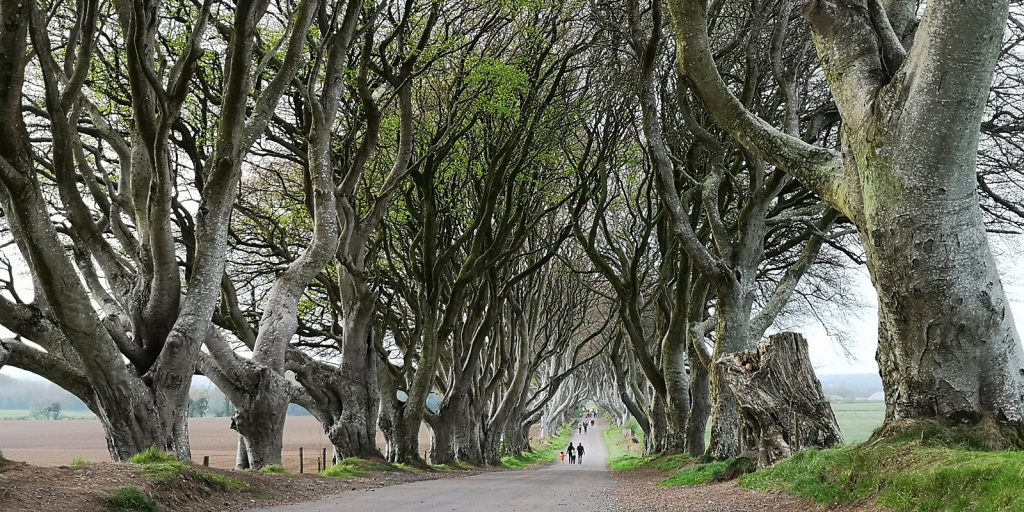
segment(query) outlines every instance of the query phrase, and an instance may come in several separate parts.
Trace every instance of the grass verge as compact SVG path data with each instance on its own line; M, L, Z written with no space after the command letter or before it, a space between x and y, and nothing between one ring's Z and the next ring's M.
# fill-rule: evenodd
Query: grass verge
M133 486L123 486L105 495L103 500L109 510L120 511L159 512L160 508L157 502L149 495L138 488Z
M924 424L885 440L827 450L806 450L766 470L744 476L740 483L745 488L788 492L824 504L842 504L872 500L879 506L902 512L989 512L1024 509L1024 493L1020 491L1024 468L1024 453L1008 451L981 451L985 444L933 424Z
M326 469L322 474L326 476L338 478L360 477L369 472L393 471L395 468L389 464L383 462L367 460L356 457L349 457Z
M623 431L628 428L638 439L637 445L643 446L643 433L635 419L631 418L624 426L612 426L605 430L603 439L609 455L609 468L613 471L632 471L640 468L651 467L667 472L677 470L691 463L693 459L689 456L684 454L670 455L652 455L648 456L630 453L629 448L633 444L631 440L626 440ZM613 424L611 418L605 415L605 420Z
M540 446L532 449L532 451L523 453L517 456L506 456L501 458L501 462L505 467L517 469L522 468L539 463L556 461L559 453L568 443L572 433L572 424L567 424L562 426L556 435L552 437Z
M181 478L193 478L208 485L213 490L243 490L248 488L248 483L220 473L201 471L195 468L191 462L179 460L174 454L161 451L154 447L151 448L132 457L129 462L139 465L146 476L156 484L166 484Z
M700 485L712 482L731 480L756 469L756 461L744 458L736 458L719 461L712 461L693 465L679 469L675 474L660 482L659 486L667 487Z

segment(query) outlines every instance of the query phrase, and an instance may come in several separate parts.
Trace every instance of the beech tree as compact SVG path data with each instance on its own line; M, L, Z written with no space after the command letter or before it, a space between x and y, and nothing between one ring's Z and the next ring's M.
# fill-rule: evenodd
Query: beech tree
M928 2L919 20L916 1L811 1L803 9L820 61L843 122L840 151L814 145L769 124L746 108L725 84L712 56L708 4L700 0L671 0L680 70L718 124L751 152L793 175L856 225L879 301L879 344L877 356L886 394L886 424L905 420L933 420L974 423L990 417L1001 423L1019 426L1024 417L1024 355L988 241L976 191L977 153L981 122L1008 15L1008 1Z
M8 314L2 321L10 330L44 348L43 352L16 339L3 343L11 355L9 362L37 372L79 394L103 422L112 458L122 460L153 446L190 456L186 423L189 386L200 347L208 335L224 269L228 226L247 149L261 134L278 99L297 71L296 50L269 69L252 58L268 2L244 2L227 8L233 31L218 53L203 49L213 2L180 7L181 16L164 18L165 3L116 2L112 5L82 1L64 24L47 24L47 5L11 1L3 5L3 18L10 21L3 38L3 137L10 142L0 150L0 202L19 250L32 275L33 301L4 300ZM213 121L202 134L214 147L198 165L181 167L172 143L199 67L218 67L223 59L221 99ZM42 78L41 107L23 108L25 76L31 60ZM193 210L182 206L177 196L190 170L200 194ZM48 143L35 148L27 130L40 118L49 134ZM90 71L106 61L119 73L114 81L90 80ZM60 204L52 206L46 200L49 185L57 190ZM183 245L186 254L184 286L177 257ZM290 33L299 41L306 28L297 22ZM180 246L173 236L178 225L185 234ZM58 208L58 226L49 217L53 207ZM108 158L116 162L117 171L103 167ZM252 105L247 104L257 83L260 88ZM303 2L297 10L310 9L311 2Z

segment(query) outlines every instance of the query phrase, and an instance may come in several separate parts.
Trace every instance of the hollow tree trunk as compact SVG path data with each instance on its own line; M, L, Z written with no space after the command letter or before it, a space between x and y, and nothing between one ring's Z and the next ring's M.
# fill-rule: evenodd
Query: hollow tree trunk
M743 420L743 428L756 442L759 468L765 468L791 455L794 450L810 447L829 448L842 443L842 436L834 414L822 391L820 383L815 375L810 361L807 342L801 335L794 333L781 333L759 343L756 351L728 353L716 361L724 380L735 397Z

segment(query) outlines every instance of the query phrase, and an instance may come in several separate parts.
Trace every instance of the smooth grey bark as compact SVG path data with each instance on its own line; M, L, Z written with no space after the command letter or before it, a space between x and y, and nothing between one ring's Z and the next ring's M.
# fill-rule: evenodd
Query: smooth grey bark
M240 434L247 453L246 466L255 469L281 463L285 417L293 392L292 386L286 377L286 354L291 340L298 328L298 302L309 283L333 257L337 247L339 227L334 205L334 188L333 169L330 163L329 133L336 114L340 86L329 87L313 111L308 146L311 189L308 193L313 203L313 230L311 243L275 280L264 305L251 360L241 360L229 348L208 346L213 359L222 370L207 372L230 397L236 408L231 427ZM319 4L316 0L303 0L298 7L291 33L286 61L298 61L306 34ZM328 59L338 52L346 52L355 22L354 16L344 17L343 26ZM332 60L329 72L337 72L340 65Z
M780 132L746 110L727 90L709 52L705 3L693 0L671 1L679 46L678 60L681 71L692 82L714 119L745 147L795 176L856 224L879 300L879 364L886 393L886 424L902 420L941 420L955 423L974 422L987 415L1019 427L1024 421L1024 355L986 236L976 192L976 161L980 123L1007 19L1008 3L1004 0L970 2L930 2L903 60L891 39L879 34L878 10L873 21L866 2L809 1L803 13L812 28L819 57L843 120L842 153L813 146Z
M703 343L703 335L695 340L691 339L688 349L690 353L690 401L691 407L686 426L686 452L692 456L699 457L705 454L705 435L707 423L711 413L710 375L708 365L710 361L710 356L703 347L696 347L697 343Z

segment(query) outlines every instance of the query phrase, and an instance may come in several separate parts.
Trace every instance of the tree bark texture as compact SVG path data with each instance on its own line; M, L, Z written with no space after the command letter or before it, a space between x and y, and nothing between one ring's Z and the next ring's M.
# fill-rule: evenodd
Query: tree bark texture
M842 435L830 405L825 398L810 362L807 341L797 333L781 333L759 343L756 350L725 354L714 363L720 369L723 381L728 385L741 414L743 430L756 442L759 468L765 468L789 456L796 450L809 447L829 448L842 443Z

